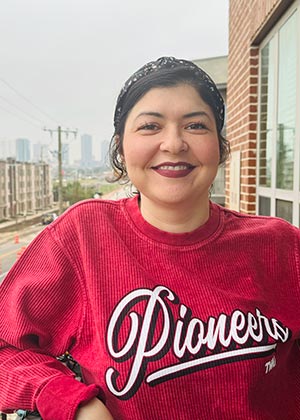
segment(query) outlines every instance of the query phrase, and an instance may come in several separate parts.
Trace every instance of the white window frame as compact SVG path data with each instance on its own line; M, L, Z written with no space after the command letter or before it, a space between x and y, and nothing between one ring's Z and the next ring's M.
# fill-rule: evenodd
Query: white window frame
M276 63L275 78L276 87L275 92L273 114L274 112L273 122L274 134L276 131L276 127L278 103L278 35L281 28L291 16L292 14L296 13L297 25L297 41L298 45L297 50L298 52L296 66L297 66L296 73L298 76L296 80L296 129L295 138L294 161L294 185L293 190L285 190L274 187L276 184L276 141L273 141L272 148L271 187L263 187L259 185L260 171L260 118L261 100L260 96L261 78L261 54L259 54L259 87L258 106L257 153L257 163L256 192L257 214L259 213L259 196L263 197L270 198L270 216L276 216L276 199L286 200L293 203L293 219L292 223L299 228L299 220L300 214L299 210L300 204L300 141L300 0L296 0L293 4L272 29L268 35L260 45L260 52L269 41L274 37L275 39L275 59Z

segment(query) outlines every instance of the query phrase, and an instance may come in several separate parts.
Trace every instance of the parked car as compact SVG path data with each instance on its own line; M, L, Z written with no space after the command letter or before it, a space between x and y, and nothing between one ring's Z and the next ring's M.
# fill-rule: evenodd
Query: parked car
M42 223L43 225L47 225L54 221L57 217L58 217L56 213L47 213L43 215L42 216Z

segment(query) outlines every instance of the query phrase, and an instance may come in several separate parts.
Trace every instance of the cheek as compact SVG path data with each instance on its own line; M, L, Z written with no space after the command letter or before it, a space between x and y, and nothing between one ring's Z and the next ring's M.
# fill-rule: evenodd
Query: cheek
M125 162L127 166L136 165L137 162L139 158L140 153L137 147L133 144L131 142L125 141L123 144L123 153L125 161Z
M209 149L208 153L208 157L211 162L215 164L218 164L220 160L220 156L219 145L217 144L216 146L211 149Z
M128 138L124 139L123 148L124 157L125 161L128 166L132 165L135 166L141 166L146 163L150 160L154 152L153 146L149 140L145 139L140 139Z
M198 148L197 153L200 159L203 163L210 164L218 164L220 159L219 142L218 144L218 141L211 140L213 141L203 142Z

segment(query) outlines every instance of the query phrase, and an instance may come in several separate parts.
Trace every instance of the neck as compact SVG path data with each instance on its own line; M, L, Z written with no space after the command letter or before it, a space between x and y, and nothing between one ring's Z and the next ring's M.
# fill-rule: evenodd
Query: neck
M172 233L181 233L190 232L196 229L208 221L210 207L208 198L199 204L193 206L190 202L186 205L173 204L167 205L154 202L141 194L140 197L140 207L141 213L144 219L153 226L161 230Z

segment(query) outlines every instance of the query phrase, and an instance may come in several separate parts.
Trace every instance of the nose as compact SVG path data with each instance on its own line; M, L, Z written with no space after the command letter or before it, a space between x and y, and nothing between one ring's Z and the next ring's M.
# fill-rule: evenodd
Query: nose
M189 148L187 144L184 140L182 134L180 130L176 128L171 128L167 130L166 129L164 133L163 134L160 146L160 150L166 152L168 152L172 154L177 154L181 152L185 151Z

